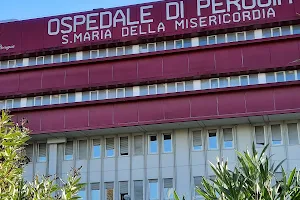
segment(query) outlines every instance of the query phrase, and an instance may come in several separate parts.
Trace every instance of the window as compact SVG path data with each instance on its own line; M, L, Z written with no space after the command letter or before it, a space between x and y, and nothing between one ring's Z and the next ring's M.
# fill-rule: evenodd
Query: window
M43 105L50 105L50 95L45 95L47 96L43 96L42 101L43 99Z
M284 72L286 73L286 81L294 81L295 79L295 71L291 70L293 71L288 71Z
M96 91L91 91L90 94L90 99L93 100L97 100L98 98L98 92Z
M289 26L283 26L285 27L281 27L282 31L282 35L284 36L291 35L291 27Z
M177 82L176 85L176 92L183 92L185 87L184 84L184 82Z
M199 40L199 46L203 46L207 45L207 38L205 37L200 37Z
M39 143L38 146L38 162L46 162L47 160L47 155L46 157L47 153L47 147L46 143Z
M144 53L148 52L148 49L147 44L141 44L143 45L139 45L139 51L140 53Z
M170 93L176 92L176 87L175 83L168 83L167 86L167 92Z
M59 95L51 95L51 104L59 104Z
M149 95L153 95L157 93L157 90L156 85L149 85L148 88L148 93Z
M149 89L148 88L150 87L146 86L141 86L139 87L140 91L140 96L144 96L149 94L148 93Z
M166 44L166 50L169 50L174 49L174 41L167 41Z
M203 79L205 80L201 80L201 89L210 89L210 83L209 79Z
M191 47L192 45L191 38L187 38L183 40L184 44L184 47L187 48Z
M293 25L293 34L300 34L300 25Z
M26 149L26 155L31 163L33 160L33 144L29 144L27 145L25 151Z
M281 36L281 27L274 27L276 28L271 28L271 31L272 37L276 37Z
M235 42L236 40L236 34L234 33L228 33L227 36L227 42Z
M61 57L61 62L69 62L69 53L64 53L66 54L62 54Z
M123 181L119 182L120 197L120 200L125 200L124 196L127 195L128 195L128 182L126 181Z
M224 128L223 131L224 147L225 149L232 148L233 148L233 133L232 128Z
M130 154L128 152L128 138L127 136L125 137L120 137L120 155L123 156Z
M223 77L219 79L220 88L225 88L229 86L228 82L229 84L229 81L227 77Z
M298 128L296 123L289 123L291 124L287 124L288 129L288 133L289 145L294 145L299 144Z
M157 94L162 94L166 93L166 84L158 84L157 87Z
M165 50L165 42L157 42L156 45L156 51L161 51Z
M183 48L183 40L175 40L175 48L178 49Z
M73 141L68 141L65 145L65 151L64 160L73 160Z
M276 78L277 82L284 82L285 81L285 77L284 72L276 72Z
M152 154L158 153L158 148L157 137L156 135L153 135L149 136L149 153Z
M232 87L239 86L240 85L239 81L239 77L237 76L232 76L234 77L230 77L230 86Z
M249 85L249 78L246 74L245 76L240 76L240 80L241 86L245 86Z
M141 135L136 135L138 136L134 136L134 154L137 155L143 155L143 136Z
M218 43L216 42L217 40L217 36L215 35L211 35L213 36L208 36L207 38L209 46L210 45L212 45Z
M210 79L211 84L211 88L214 89L215 88L219 88L219 79L217 78L213 79Z
M171 134L163 134L163 141L164 139L163 144L164 153L168 153L172 152L172 141Z
M194 131L193 134L193 150L194 150L198 151L203 149L202 140L202 135L201 131Z
M78 156L79 154L78 159L81 160L86 160L87 158L87 140L79 140L78 143L78 147L79 145L78 150Z
M34 98L32 97L28 97L26 101L26 107L29 107L34 106Z
M107 182L109 183L105 183L105 199L108 200L114 200L114 183L112 182Z
M186 81L185 84L185 91L192 91L194 88L193 81Z
M155 45L157 45L155 43L151 43L149 44L148 45L148 50L149 52L153 52L156 51Z
M262 30L263 36L263 38L270 38L272 34L271 31L271 29L269 28L265 29Z
M107 90L100 90L98 94L98 99L100 100L108 98L107 97Z
M90 92L88 91L84 91L86 92L82 92L82 101L89 101L90 99Z
M144 195L143 194L143 181L141 180L135 180L134 183L134 199L137 200L142 200Z
M116 98L116 89L109 89L108 92L108 98L111 99Z
M280 125L271 125L272 139L272 145L281 145L282 143L281 127Z
M217 131L215 130L209 130L208 133L208 143L209 143L208 145L209 149L217 149L218 147L217 135Z
M16 67L16 60L9 60L8 63L8 68L12 68Z
M246 32L240 32L236 33L237 42L238 41L245 41L246 39Z
M114 138L106 138L106 156L109 157L113 157L115 153L114 140Z
M86 191L85 187L84 187L80 189L78 193L78 195L80 198L78 199L82 200L86 200L87 199L86 195Z
M125 54L124 47L118 47L117 46L116 51L117 56L121 56Z
M37 106L41 106L42 104L42 97L40 96L36 97L34 99L34 105Z
M90 53L90 57L91 59L98 58L99 54L99 51L97 50L91 50Z
M126 88L125 89L125 97L132 97L133 95L133 88L132 87L128 87Z
M36 63L37 65L41 65L45 63L44 62L45 57L43 56L38 57L36 59Z
M91 200L99 200L101 195L100 190L100 183L91 183Z
M117 98L124 98L125 96L125 88L118 88L117 91Z
M174 198L173 192L174 194L173 183L173 179L171 178L165 178L167 179L163 179L164 185L164 192L163 190L164 196L164 200L170 200Z
M253 74L249 75L249 80L251 85L259 84L258 83L258 75L256 74Z
M149 180L149 200L157 200L159 199L158 186L158 180Z
M99 139L93 139L92 142L93 147L92 152L93 158L100 158L101 156L101 140Z
M116 48L111 48L107 49L108 51L108 57L111 57L116 56Z
M256 145L259 147L261 147L265 145L265 140L264 131L264 127L262 126L256 126L255 129L255 135Z
M222 35L217 35L217 42L218 44L225 43L226 43L226 35L224 34L220 34Z
M63 104L63 103L67 103L67 102L68 96L67 98L68 94L60 94L60 103Z
M266 82L269 83L274 83L275 81L275 76L274 72L269 72L271 73L266 73Z
M195 189L198 188L202 188L202 183L203 177L201 176L197 176L195 177L194 178L194 187ZM200 196L196 191L196 189L194 192L195 197L200 197Z
M6 109L9 109L13 108L13 99L10 99L6 100Z

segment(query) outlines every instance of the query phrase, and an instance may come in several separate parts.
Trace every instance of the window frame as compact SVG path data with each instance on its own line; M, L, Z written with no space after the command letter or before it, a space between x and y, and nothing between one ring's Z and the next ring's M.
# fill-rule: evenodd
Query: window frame
M295 146L300 144L300 135L299 131L300 132L299 130L300 126L298 122L296 121L292 121L288 122L284 125L286 125L287 133L287 141L288 139L287 144L290 146ZM288 124L296 124L297 128L298 141L297 144L291 144L290 141L288 128Z
M282 36L282 27L273 27L271 28L270 29L271 33L271 37L278 37ZM274 36L274 31L275 29L279 29L279 36Z
M173 153L173 134L171 133L164 133L160 134L162 135L162 151L163 149L162 153L165 154L169 154ZM171 151L165 151L165 143L164 136L166 135L170 135L171 137Z
M70 141L66 141L64 144L64 153L63 156L64 154L63 160L66 161L73 161L75 159L74 150L74 140ZM68 142L72 142L72 159L66 159L66 147Z
M96 95L96 100L98 100L98 92L99 94L98 90L94 90L89 92L90 98L89 96L90 101L95 101L95 99L92 99L92 93L94 93L95 91Z
M48 153L47 142L38 142L36 146L37 146L36 162L39 163L47 163L48 159L48 155L47 157ZM41 161L40 158L40 147L39 149L40 145L41 144L45 144L46 146L46 150L45 148L46 154L45 158L46 160L45 161Z
M120 157L126 157L130 156L130 146L131 148L130 140L130 136L128 135L120 135L118 138L119 142L118 140L119 144L119 152L118 152ZM123 137L127 137L128 139L128 155L121 155L121 138Z
M90 138L90 145L87 146L90 146L91 150L90 152L91 154L90 158L93 159L98 160L96 159L101 159L103 157L102 154L102 143L103 139L100 137L94 137ZM94 157L94 143L93 141L96 140L100 140L100 156L98 157Z
M132 139L133 143L132 142L133 152L133 156L143 156L144 154L145 148L144 139L144 135L142 134L134 134L136 135L132 135ZM135 137L137 136L141 136L142 138L142 154L137 154L135 150Z
M276 71L275 73L274 71L275 81L277 84L279 81L278 81L277 74L282 73L283 73L284 80L282 81L279 82L283 82L286 82L286 75L285 71Z
M255 146L258 148L264 148L266 145L268 140L267 139L267 131L266 133L267 129L266 126L262 124L261 125L259 124L255 125L253 127L253 139L254 139L253 141L255 142ZM258 145L256 139L256 134L255 129L256 127L260 127L262 126L264 130L264 145Z
M149 85L147 86L148 90L148 95L156 95L158 91L157 90L157 84L151 84L153 85ZM155 94L150 94L150 87L151 87L154 86L155 88Z
M6 99L5 102L5 109L10 109L14 108L14 99ZM11 106L8 106L8 102L11 101Z
M36 57L35 61L36 59L36 65L44 65L45 63L45 56L39 56L37 57ZM42 64L38 64L38 59L39 59L42 58Z
M64 94L59 94L59 104L69 103L68 102L68 93L62 93ZM62 99L61 101L63 95L66 95L66 102L62 103Z
M219 137L220 139L219 135L219 131L218 128L211 128L206 131L207 133L207 150L209 150L214 151L219 150L219 142L220 144ZM209 140L210 136L209 138L210 131L211 131L214 130L216 131L216 148L212 148L211 149Z
M159 153L159 145L158 138L158 134L150 134L146 137L148 137L148 154L153 155L155 155ZM157 151L155 152L151 152L151 144L150 146L151 142L151 136L156 136L156 140L157 144L156 143L157 149Z
M125 98L126 96L126 92L125 88L116 88L116 98ZM123 94L123 96L121 97L118 96L118 92L121 91Z
M225 150L231 150L235 148L235 128L233 127L227 126L229 127L225 126L227 127L223 126L225 127L221 127L222 137L222 149ZM224 137L224 129L230 129L232 130L231 135L232 133L232 147L225 147L224 142L225 142Z
M249 86L250 84L250 75L246 74L248 75L240 75L239 78L239 85L242 86ZM247 77L247 80L248 84L246 85L242 85L242 77ZM236 86L235 85L235 87L236 87Z
M147 199L152 200L158 200L160 197L159 189L160 185L158 179L148 179L148 192L149 198ZM159 198L155 199L151 199L150 196L151 198L151 194L150 183L151 185L150 181L154 180L152 181L156 180L157 186L156 187L157 197Z
M182 82L175 82L175 92L185 92L186 91L185 88L185 81L180 81ZM178 84L183 84L183 91L178 91Z
M184 40L182 39L177 39L179 40L174 40L174 49L180 49L184 48ZM177 42L180 42L181 43L181 47L179 48L177 48Z
M89 53L89 59L95 59L99 58L99 49L95 50L90 50ZM97 57L96 55L96 58L93 58L92 55L94 53L96 53Z
M270 131L269 132L271 133L270 138L271 141L270 142L271 146L275 147L278 146L282 146L284 143L283 127L281 123L273 123L275 124L270 124L269 129ZM272 126L275 125L279 125L280 129L280 135L281 139L280 144L273 144L273 137Z
M216 45L217 43L217 35L210 35L205 37L207 37L207 45ZM214 38L214 42L216 43L212 44L208 41L210 41L210 38ZM226 36L226 38L227 38L227 37Z
M122 47L116 47L115 51L116 49L116 56L122 56L126 55L125 50L125 46L120 46ZM118 55L118 50L122 49L120 50L122 50L122 54L120 55Z
M13 59L15 60L8 60L7 63L7 67L5 68L16 68L17 66L17 60ZM10 67L10 62L13 62L13 67Z
M70 54L68 53L62 53L64 54L60 54L60 62L70 62ZM63 56L66 56L67 54L67 61L63 61Z
M76 145L77 149L76 151L77 155L76 158L77 156L76 160L79 160L84 161L89 159L88 151L89 149L89 139L84 138L80 138L76 140ZM80 159L79 154L80 156L80 141L86 141L86 158L84 159ZM74 153L74 150L73 151Z
M211 78L210 80L209 78L210 89L215 89L220 88L219 78ZM212 84L213 79L214 80L217 80L217 87L213 87Z
M42 106L43 104L43 96L35 96L33 100L34 100L34 104L33 102L34 106ZM39 98L41 99L41 105L36 105L36 99Z
M204 130L202 129L193 129L195 130L191 130L191 143L192 151L197 152L205 151L204 150L204 138L205 140L204 135ZM200 131L201 133L201 140L202 148L199 150L195 149L194 146L194 132L197 132L195 131Z
M236 42L246 41L247 40L246 35L246 31L240 31L242 32L237 32L235 33L236 37ZM239 40L238 37L239 34L243 34L244 40Z
M105 158L114 158L116 155L116 145L115 138L117 137L113 136L109 136L111 137L106 137L104 138L105 142L105 148L104 146L105 150ZM107 153L107 139L109 139L112 138L114 139L114 146L113 144L114 148L113 155L112 156L108 156Z

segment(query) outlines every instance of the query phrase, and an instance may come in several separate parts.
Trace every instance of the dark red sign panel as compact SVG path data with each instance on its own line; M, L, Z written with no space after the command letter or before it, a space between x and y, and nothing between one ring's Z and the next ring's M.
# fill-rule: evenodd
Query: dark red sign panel
M300 7L300 2L296 0L180 0L169 0L165 1L108 9L100 9L82 13L78 13L37 19L0 24L0 55L18 54L28 52L38 51L47 49L68 48L87 45L129 41L144 37L151 37L166 36L186 33L199 32L209 30L243 26L248 25L290 20L299 19Z

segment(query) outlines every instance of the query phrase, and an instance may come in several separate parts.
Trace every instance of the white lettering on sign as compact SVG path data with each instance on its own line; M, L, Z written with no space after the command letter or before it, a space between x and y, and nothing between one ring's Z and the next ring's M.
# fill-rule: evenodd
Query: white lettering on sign
M5 45L7 46L0 44L0 50L4 50L8 51L10 49L14 49L15 47L15 45Z
M53 18L48 21L48 36L55 36L60 35L63 44L97 41L113 39L113 35L117 35L117 38L135 36L141 36L160 33L186 29L201 28L211 26L219 26L225 24L245 22L265 19L276 18L276 13L275 8L286 4L293 4L295 0L194 0L182 1L170 1L166 2L161 11L166 13L157 13L157 9L154 8L154 4L140 6L139 8L135 7L130 7L121 9L109 10L103 10L96 12L67 16L60 18ZM184 3L194 1L194 11L190 10L190 6L186 6ZM160 21L155 21L154 15L165 16L165 18L159 17ZM174 22L174 26L170 26L170 22ZM186 12L195 13L191 18L191 14ZM166 27L165 23L168 23Z

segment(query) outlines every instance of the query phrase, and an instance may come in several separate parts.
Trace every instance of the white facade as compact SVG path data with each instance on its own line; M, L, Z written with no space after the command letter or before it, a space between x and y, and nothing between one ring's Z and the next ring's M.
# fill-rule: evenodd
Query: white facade
M164 131L146 132L142 133L100 134L96 136L68 138L61 137L53 139L48 138L46 149L44 145L47 141L33 141L33 145L28 147L28 156L32 157L32 162L26 167L24 177L31 182L34 174L56 174L64 178L72 167L81 167L81 181L87 184L85 190L79 193L85 199L110 199L106 197L113 192L114 200L121 200L121 194L129 194L132 200L155 200L170 199L165 197L165 193L174 189L181 195L185 195L188 200L195 199L194 191L195 185L202 177L213 178L213 173L210 167L210 162L215 163L217 157L228 160L230 169L234 167L236 160L235 150L243 151L251 147L253 141L260 150L265 144L269 143L270 147L266 153L273 156L272 161L277 162L287 159L282 166L288 171L300 166L299 121L279 121L275 122L256 124L244 124L220 126L207 126L199 128L187 128ZM98 154L101 148L100 157ZM29 150L33 147L34 151Z

